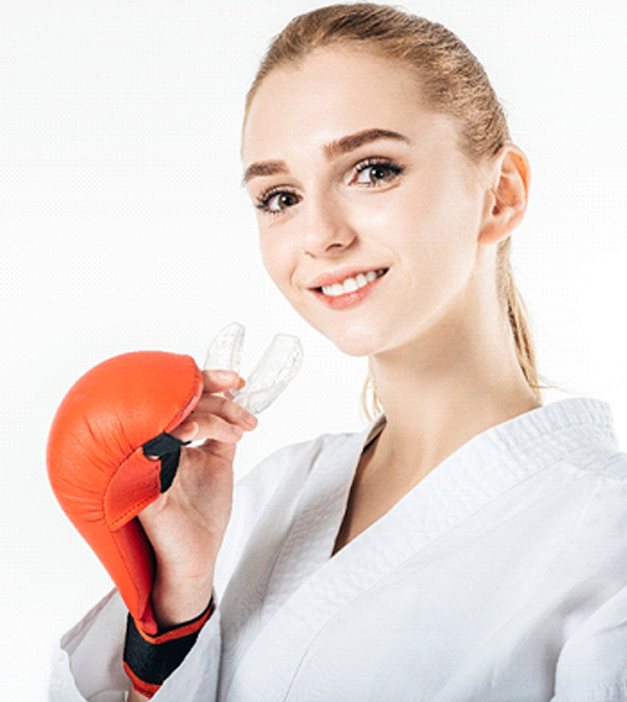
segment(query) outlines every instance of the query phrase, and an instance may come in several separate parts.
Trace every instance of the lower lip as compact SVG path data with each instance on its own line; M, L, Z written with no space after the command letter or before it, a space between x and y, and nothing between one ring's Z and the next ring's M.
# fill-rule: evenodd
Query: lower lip
M326 296L323 292L316 290L312 290L313 294L328 306L333 309L342 309L356 305L372 292L387 275L389 268L386 273L372 281L366 285L354 291L337 296Z

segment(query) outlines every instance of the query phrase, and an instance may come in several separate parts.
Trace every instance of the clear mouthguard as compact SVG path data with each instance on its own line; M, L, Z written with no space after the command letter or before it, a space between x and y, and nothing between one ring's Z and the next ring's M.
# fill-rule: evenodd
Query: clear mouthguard
M254 414L258 414L269 406L283 391L301 367L303 359L303 348L297 336L285 334L276 334L253 371L246 379L246 386L241 390L230 390L222 394ZM205 370L232 370L239 373L245 331L243 326L237 322L233 322L220 331L210 344L204 364Z

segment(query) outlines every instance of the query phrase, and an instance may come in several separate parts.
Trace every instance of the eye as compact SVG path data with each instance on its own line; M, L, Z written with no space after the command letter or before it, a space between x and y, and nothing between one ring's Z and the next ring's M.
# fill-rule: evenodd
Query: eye
M372 168L370 176L366 182L362 181L356 181L362 184L375 184L382 181L392 180L403 172L403 167L389 160L380 158L370 158L365 161L357 165L355 169L358 176L362 173L366 172ZM384 175L377 178L373 181L371 176L378 173ZM389 178L391 174L393 177Z
M265 192L258 198L257 198L255 207L268 214L275 215L281 214L284 208L277 209L271 209L268 204L278 196L285 196L287 197L278 199L284 203L286 199L288 202L294 198L299 197L293 191L281 189L272 189Z
M380 157L371 157L356 165L354 169L357 176L364 172L372 168L372 175L379 174L384 174L380 177L376 177L374 182L370 176L367 182L357 180L359 184L369 185L372 187L379 187L377 184L383 181L387 182L396 178L404 171L404 167L388 159ZM294 191L290 190L273 188L262 193L256 200L255 207L266 214L275 215L280 215L293 204L295 199L300 198ZM269 204L277 197L278 209L272 209ZM279 203L287 204L286 208L282 206Z

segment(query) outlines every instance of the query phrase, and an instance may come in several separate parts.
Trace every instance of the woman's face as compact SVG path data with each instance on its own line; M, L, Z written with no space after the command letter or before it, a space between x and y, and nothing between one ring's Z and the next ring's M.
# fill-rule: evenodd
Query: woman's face
M484 200L474 172L456 148L456 126L450 117L428 111L421 105L418 85L409 70L372 55L348 49L314 51L299 66L276 69L265 78L252 102L243 133L242 156L244 171L250 174L246 186L254 203L263 207L257 213L262 258L269 275L297 312L347 354L358 356L373 354L411 342L444 316L452 301L462 302L477 259L477 239ZM317 277L350 267L363 271L390 269L362 300L340 309L331 307L310 289ZM373 128L398 133L402 137L344 144L346 148L324 149L325 145ZM260 163L282 161L281 166Z

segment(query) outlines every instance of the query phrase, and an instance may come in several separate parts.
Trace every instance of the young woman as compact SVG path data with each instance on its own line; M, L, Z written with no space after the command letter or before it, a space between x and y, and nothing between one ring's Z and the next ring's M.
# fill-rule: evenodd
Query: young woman
M368 357L377 415L359 434L335 433L278 449L233 486L216 470L218 447L231 462L237 440L226 428L241 421L234 404L215 397L225 387L206 374L203 396L189 418L171 433L182 441L205 438L208 448L183 448L173 486L138 516L161 564L151 598L160 625L172 633L187 626L176 655L147 636L128 654L127 610L115 589L60 641L51 686L53 700L168 700L238 702L383 702L566 702L627 700L627 457L617 447L609 405L591 397L573 397L543 406L530 336L509 263L511 236L525 214L531 173L524 152L511 141L503 111L479 61L446 27L386 5L358 3L324 7L294 18L271 43L247 96L241 150L245 186L257 209L261 254L270 277L298 313L346 354Z

